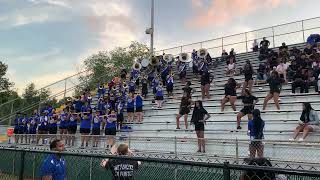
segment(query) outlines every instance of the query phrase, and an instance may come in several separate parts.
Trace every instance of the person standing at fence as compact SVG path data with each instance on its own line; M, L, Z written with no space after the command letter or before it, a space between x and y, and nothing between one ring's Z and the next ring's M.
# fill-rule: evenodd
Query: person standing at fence
M253 115L253 120L250 120L248 123L248 134L250 137L250 141L251 141L249 146L250 154L250 158L254 158L256 155L256 153L259 158L262 158L264 153L264 146L262 141L260 140L264 139L264 135L263 131L264 131L265 122L261 119L260 110L256 109L254 109L252 113Z
M105 130L105 134L107 137L107 149L111 149L115 142L114 138L116 137L114 137L116 134L116 127L117 115L116 115L114 110L112 110L110 114L109 114L105 120L105 125L106 123Z
M134 176L136 171L138 170L138 166L142 163L140 161L136 161L127 159L122 159L118 158L120 159L106 159L102 160L100 164L102 168L110 169L112 173L113 177L113 179L118 180L128 180L133 179ZM131 156L132 154L127 144L120 144L117 148L115 155L116 154L120 156Z
M103 116L100 116L100 111L96 111L94 116L93 119L92 127L93 143L93 147L98 147L98 145L100 138L99 139L101 127L101 123L103 119Z
M204 129L204 125L206 120L210 118L210 116L208 112L203 108L202 101L198 100L200 101L196 101L191 120L191 124L194 124L198 142L198 151L196 152L201 152L205 153L205 148Z
M42 116L40 116L38 127L38 130L37 143L39 143L39 140L42 139L42 144L45 144L45 140L46 136L48 133L48 119L47 112L42 112Z
M65 135L67 134L68 119L70 118L66 108L64 108L59 115L59 120L60 122L59 129L61 137L61 139L66 139Z
M67 141L67 145L70 146L74 146L75 139L75 135L77 131L77 121L80 120L79 114L74 112L72 113L70 113L69 116L70 117L69 120L68 126L67 128L69 136L68 135Z
M40 172L41 180L65 180L66 178L66 162L64 158L61 154L61 152L65 150L65 149L64 145L62 141L58 139L54 139L50 144L50 151L55 151L55 153L49 155L43 162L41 166Z
M86 148L88 146L89 136L91 128L92 116L90 113L91 112L84 112L82 113L81 114L81 121L80 125L81 141L81 147L84 147L85 144Z

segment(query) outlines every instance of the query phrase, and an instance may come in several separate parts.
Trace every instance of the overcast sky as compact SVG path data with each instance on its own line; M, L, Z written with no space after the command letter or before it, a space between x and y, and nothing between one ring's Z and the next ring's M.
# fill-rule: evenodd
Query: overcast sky
M110 50L116 46L126 46L133 40L149 44L149 37L143 33L150 23L150 0L0 0L0 59L9 65L9 78L16 83L15 87L21 91L27 83L34 82L39 87L49 84L77 72L81 61L86 57L101 50ZM155 46L157 50L170 47L242 32L298 20L319 16L320 0L315 0L155 0Z

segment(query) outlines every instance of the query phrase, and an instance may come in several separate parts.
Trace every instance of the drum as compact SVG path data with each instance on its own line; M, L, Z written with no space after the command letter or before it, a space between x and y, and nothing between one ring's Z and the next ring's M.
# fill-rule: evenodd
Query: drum
M142 67L146 68L146 66L147 68L149 64L149 60L147 59L143 59L141 62Z

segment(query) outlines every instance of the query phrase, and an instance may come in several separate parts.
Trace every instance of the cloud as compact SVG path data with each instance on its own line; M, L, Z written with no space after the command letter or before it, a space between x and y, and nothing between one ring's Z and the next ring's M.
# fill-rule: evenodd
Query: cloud
M231 22L235 19L241 17L251 14L260 10L271 9L284 5L290 5L294 4L297 0L211 0L208 8L203 6L204 0L191 0L192 7L196 10L196 15L192 18L186 21L187 27L195 28L196 27L203 27L217 25L219 26L227 24Z
M41 23L45 22L49 19L49 15L47 14L42 14L34 16L25 16L21 14L17 14L14 18L14 20L12 26L21 26L34 23Z
M55 6L67 8L71 8L70 4L66 1L60 0L27 0L30 2L36 4L45 4Z
M47 52L42 52L37 54L33 54L24 56L19 56L15 58L16 61L25 62L32 62L34 63L41 60L47 59L51 57L59 55L61 53L61 49L57 48L52 48Z

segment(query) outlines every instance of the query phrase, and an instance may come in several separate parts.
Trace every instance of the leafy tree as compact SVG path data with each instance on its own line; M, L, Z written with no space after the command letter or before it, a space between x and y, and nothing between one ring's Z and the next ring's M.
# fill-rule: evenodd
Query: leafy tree
M127 69L131 68L133 64L135 58L146 58L149 54L149 50L147 46L143 44L136 42L132 42L128 48L117 47L109 52L107 51L101 51L91 56L84 60L84 68L88 73L88 74L79 78L80 81L83 85L76 89L75 95L78 96L82 92L84 88L88 88L93 89L97 87L97 84L106 82L119 73L119 69L123 66Z

